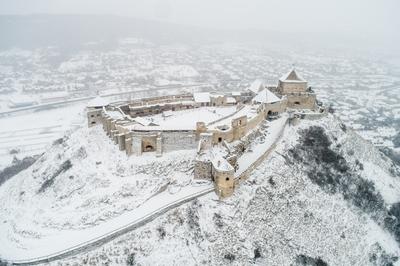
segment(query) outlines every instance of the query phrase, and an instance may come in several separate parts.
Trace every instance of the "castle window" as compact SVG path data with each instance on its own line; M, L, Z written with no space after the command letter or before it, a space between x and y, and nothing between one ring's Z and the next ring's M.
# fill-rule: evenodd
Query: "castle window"
M91 117L94 117L94 114L92 114Z
M221 141L222 143L222 138L220 136L218 139L219 144Z
M300 105L300 102L297 101L293 103L296 105Z
M229 181L229 177L226 177L226 181Z
M92 121L91 124L96 124L96 122L94 121Z

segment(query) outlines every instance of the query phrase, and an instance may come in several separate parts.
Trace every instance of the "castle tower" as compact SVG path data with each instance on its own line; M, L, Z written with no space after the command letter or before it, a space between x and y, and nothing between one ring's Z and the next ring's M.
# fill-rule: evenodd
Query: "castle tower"
M278 88L279 92L283 95L293 93L300 93L305 92L307 91L307 87L308 85L306 80L300 75L299 75L297 71L293 68L291 71L284 75L279 79Z
M212 176L214 180L215 192L220 198L224 198L232 195L234 191L235 180L234 179L234 169L230 163L225 159L221 157L217 157L212 160Z
M295 109L316 109L316 97L315 93L308 88L308 84L306 80L293 68L290 72L283 76L279 79L278 88L278 92L283 95L287 97L287 107Z

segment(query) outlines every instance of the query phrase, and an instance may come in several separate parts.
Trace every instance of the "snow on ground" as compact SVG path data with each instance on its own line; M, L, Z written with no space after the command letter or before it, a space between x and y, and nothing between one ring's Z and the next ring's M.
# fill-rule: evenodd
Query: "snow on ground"
M233 114L236 110L235 106L229 107L203 107L192 109L178 111L168 112L168 116L161 114L146 117L146 119L153 122L159 126L139 127L135 126L135 128L140 128L144 129L146 128L168 130L196 130L196 123L199 122L209 123L227 116Z
M48 110L43 110L36 112L23 114L15 116L5 117L0 118L0 169L8 166L14 155L9 152L13 150L19 151L17 157L20 157L42 153L45 149L46 146L54 140L62 136L66 130L73 128L83 123L83 117L82 112L84 108L84 104L77 104L66 107L62 107Z
M31 167L9 180L0 187L0 215L1 219L0 236L0 256L12 258L23 258L45 255L87 240L121 226L135 218L140 213L151 210L155 206L197 191L205 187L192 187L192 161L195 156L195 150L180 151L168 153L159 158L152 153L137 157L128 157L113 144L100 127L88 128L84 125L62 139L58 139ZM157 200L156 195L164 197Z
M238 170L235 173L235 177L238 177L245 171L264 154L267 150L271 148L271 147L280 136L280 134L286 124L288 117L285 113L280 118L266 123L266 127L263 138L261 143L251 143L253 144L250 151L245 152L242 156L238 158L237 162L239 166Z
M327 117L316 121L318 125L324 127L334 140L334 144L343 149L343 156L351 163L353 168L357 168L357 164L362 164L362 169L360 170L363 177L374 182L376 188L382 195L386 203L391 204L400 201L400 183L398 177L393 176L390 170L392 163L389 159L385 157L369 142L360 137L356 132L349 128L343 131L343 124L337 120L332 121L332 116ZM297 127L302 128L306 128L316 123L313 121L304 121ZM292 139L291 137L292 142L293 147L297 139Z
M240 184L232 197L218 202L212 193L172 210L155 220L92 251L49 264L54 265L86 264L91 265L107 264L112 265L123 265L130 263L141 265L296 265L296 261L301 255L321 260L329 265L390 265L389 262L398 265L392 258L400 255L399 246L390 234L343 198L341 194L327 194L317 185L311 182L298 164L289 164L284 157L297 142L299 135L297 130L314 125L324 127L329 135L337 137L338 143L342 143L344 150L353 149L354 156L366 163L370 163L381 172L388 173L387 162L370 144L359 147L359 137L351 133L346 134L341 130L338 122L330 117L313 121L302 120L299 126L289 127L271 155L253 171L248 180ZM386 183L387 174L381 176L385 189L379 191L384 195L391 186Z
M243 116L247 116L247 120L249 120L253 118L258 114L257 110L257 106L245 105L235 113L233 113L233 115L226 117L226 118L211 124L209 129L216 129L220 127L226 127L230 128L231 126L231 122L232 120Z

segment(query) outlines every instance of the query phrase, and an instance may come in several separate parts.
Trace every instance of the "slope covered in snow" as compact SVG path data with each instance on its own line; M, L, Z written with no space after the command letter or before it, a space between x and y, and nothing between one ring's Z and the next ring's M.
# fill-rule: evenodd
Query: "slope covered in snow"
M232 197L222 201L210 194L172 210L148 224L95 250L50 264L59 265L83 264L92 265L104 264L112 265L209 265L399 265L398 257L400 253L399 222L400 183L399 166L395 165L370 144L330 116L316 121L302 120L298 126L289 127L273 153L250 175L249 179L239 185Z
M21 258L28 254L30 258L36 253L30 250L35 239L40 240L65 232L80 232L106 223L139 207L160 193L174 194L187 187L192 181L192 161L195 155L195 150L173 152L169 153L160 158L156 157L152 154L145 154L139 157L128 157L113 144L100 127L87 128L84 126L54 142L48 149L32 166L13 177L0 186L0 215L1 219L0 234L0 258L6 255L10 258L15 255ZM65 248L69 246L65 238Z

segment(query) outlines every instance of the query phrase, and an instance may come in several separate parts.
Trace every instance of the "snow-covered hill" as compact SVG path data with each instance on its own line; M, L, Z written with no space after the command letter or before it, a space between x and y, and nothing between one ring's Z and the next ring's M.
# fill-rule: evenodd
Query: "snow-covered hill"
M304 120L297 126L288 127L273 153L250 176L248 180L238 186L233 196L222 201L210 194L171 210L153 221L90 252L51 263L55 265L127 265L200 265L399 265L400 248L400 168L352 131L331 116L313 121ZM119 215L161 189L168 181L172 190L190 182L191 161L195 151L168 153L159 159L150 155L141 159L129 160L112 145L100 129L79 129L57 143L31 167L8 181L0 187L2 229L6 227L14 233L15 241L22 241L24 237L40 237L40 228L45 234L46 228L59 229L65 226L79 230Z
M166 191L173 194L178 192L181 188L192 182L192 160L195 155L194 151L184 151L169 153L159 159L152 154L133 158L129 158L115 146L100 127L88 128L84 125L79 129L54 142L48 149L32 166L13 177L0 186L0 236L0 257L18 252L3 249L8 246L20 249L21 257L24 258L24 250L30 247L27 242L53 235L58 231L74 231L94 227L136 208L157 194Z

